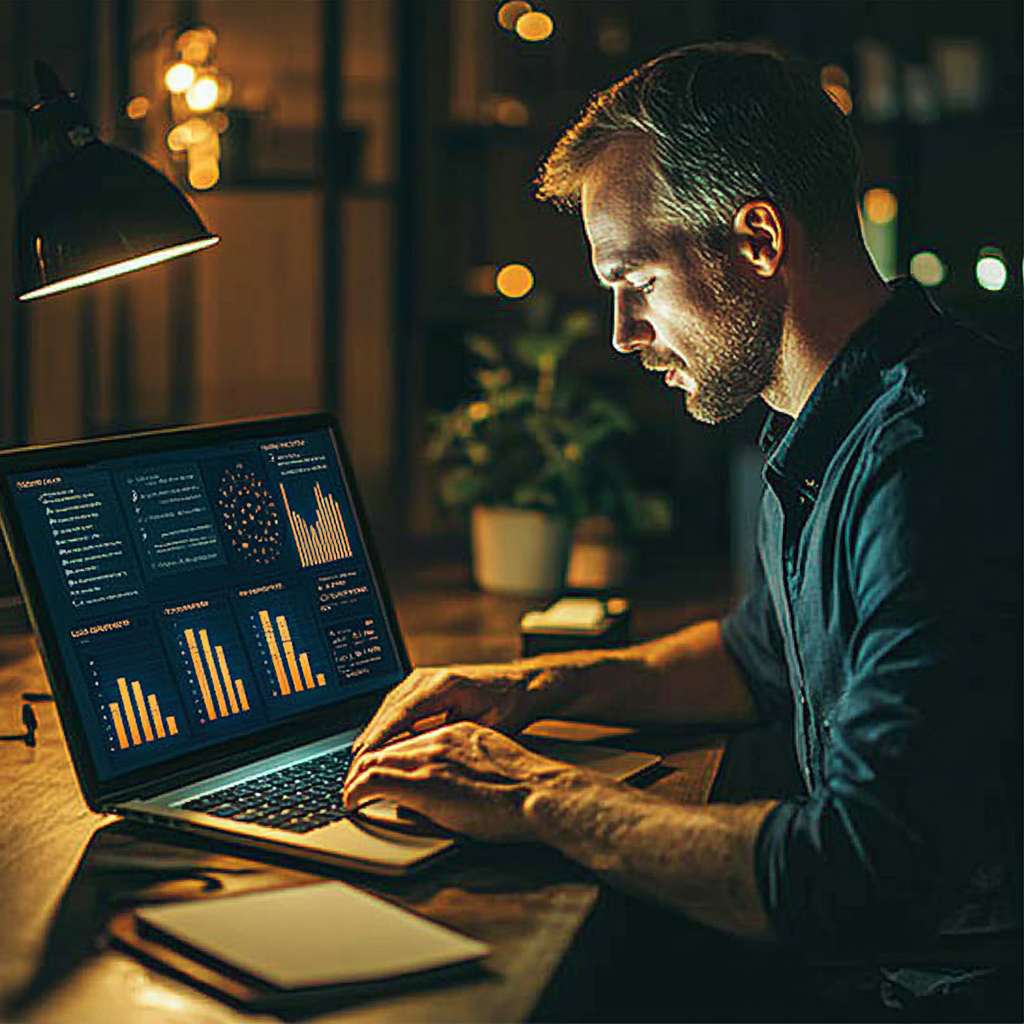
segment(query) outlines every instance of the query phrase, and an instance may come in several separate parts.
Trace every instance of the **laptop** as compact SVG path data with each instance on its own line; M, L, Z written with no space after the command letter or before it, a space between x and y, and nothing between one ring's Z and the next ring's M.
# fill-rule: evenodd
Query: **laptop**
M352 743L387 692L410 672L411 666L337 424L325 413L152 432L0 452L0 520L48 674L81 791L90 809L305 859L389 875L405 874L451 851L456 839L437 830L412 828L400 809L381 804L376 815L347 813L340 801ZM575 759L624 779L657 761L648 755L561 743L552 748L563 760Z

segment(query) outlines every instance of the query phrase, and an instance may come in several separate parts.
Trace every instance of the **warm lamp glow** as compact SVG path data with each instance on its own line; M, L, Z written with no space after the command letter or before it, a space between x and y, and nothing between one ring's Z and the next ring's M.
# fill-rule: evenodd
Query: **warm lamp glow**
M886 188L872 188L865 193L863 199L864 216L871 222L879 225L886 224L895 219L898 209L898 203L895 194Z
M136 96L129 101L126 106L126 113L129 119L136 120L144 118L148 113L150 106L148 98L141 96Z
M213 245L220 241L218 236L205 238L159 250L52 283L19 296L20 301L27 301L90 284L125 274L193 252Z
M502 28L508 31L514 31L519 18L532 10L531 4L525 0L509 0L499 8L497 15L497 21Z
M190 110L198 113L210 111L217 105L219 93L219 87L216 79L209 75L203 75L194 82L186 91L186 102Z
M498 271L495 282L498 292L507 298L518 299L523 297L530 292L534 283L534 275L527 266L520 264L510 264L504 266Z
M928 251L922 251L912 257L909 264L910 275L921 284L927 287L934 287L942 283L945 278L946 270L941 260L935 253Z
M548 14L538 11L529 11L518 18L515 23L515 32L524 40L530 42L537 42L546 40L551 36L554 30L554 22Z
M178 62L167 69L164 78L164 82L169 91L176 94L186 92L193 84L195 80L195 70L190 64L183 62Z

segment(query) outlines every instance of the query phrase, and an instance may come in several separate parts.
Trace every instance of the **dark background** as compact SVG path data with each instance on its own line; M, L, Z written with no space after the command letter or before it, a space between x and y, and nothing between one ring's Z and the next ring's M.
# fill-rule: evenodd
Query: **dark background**
M552 38L532 44L499 27L491 0L75 0L0 0L0 94L33 97L31 58L45 58L86 101L104 137L128 145L189 187L165 142L172 110L162 79L181 28L200 23L217 32L216 64L232 82L216 186L189 194L222 243L204 254L24 307L10 298L10 244L0 246L0 432L6 444L57 440L121 430L324 407L339 413L387 562L453 533L433 507L433 470L421 459L428 410L450 407L470 386L461 339L470 330L506 330L521 319L521 303L479 291L495 266L522 261L562 309L590 308L601 318L603 337L573 354L571 367L626 403L641 425L631 459L642 487L670 496L675 514L670 549L681 560L727 567L747 538L738 536L742 486L757 466L744 456L764 414L760 404L732 423L712 430L683 416L677 396L615 355L607 343L608 299L592 282L579 222L532 201L530 183L546 150L591 93L668 47L713 38L765 40L821 65L838 64L849 74L853 123L864 153L864 187L886 187L898 196L895 270L904 274L915 251L935 250L948 268L936 297L1013 345L1021 341L1021 8L1018 2L724 2L720 0L554 0L534 4L555 20ZM0 111L0 225L12 239L16 204L30 170L24 119ZM980 247L1000 247L1010 274L1002 292L985 292L974 279ZM968 83L949 78L949 55L967 51ZM145 118L129 119L126 104L139 95L150 101ZM879 61L887 93L877 98Z

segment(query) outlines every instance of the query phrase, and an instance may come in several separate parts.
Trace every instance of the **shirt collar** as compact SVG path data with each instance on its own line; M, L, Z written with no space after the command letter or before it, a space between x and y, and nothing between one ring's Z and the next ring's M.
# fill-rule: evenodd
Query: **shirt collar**
M879 391L881 370L898 362L937 320L941 312L921 286L908 277L890 283L891 296L882 307L854 332L845 346L829 365L795 421L778 412L771 412L761 433L760 446L766 457L765 478L773 471L788 481L811 500L815 498L823 475L836 450Z

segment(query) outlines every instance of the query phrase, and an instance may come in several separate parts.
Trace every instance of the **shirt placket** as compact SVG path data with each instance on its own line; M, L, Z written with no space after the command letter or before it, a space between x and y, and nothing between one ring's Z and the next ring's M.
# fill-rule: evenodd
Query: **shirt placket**
M801 745L801 768L808 791L814 788L814 756L811 743L813 733L812 712L804 668L800 652L794 607L799 585L798 553L800 537L809 512L810 498L803 493L789 491L787 501L780 501L783 516L782 549L785 631L790 653L789 659L794 678L794 689L799 711L798 741ZM811 490L815 482L808 481Z

